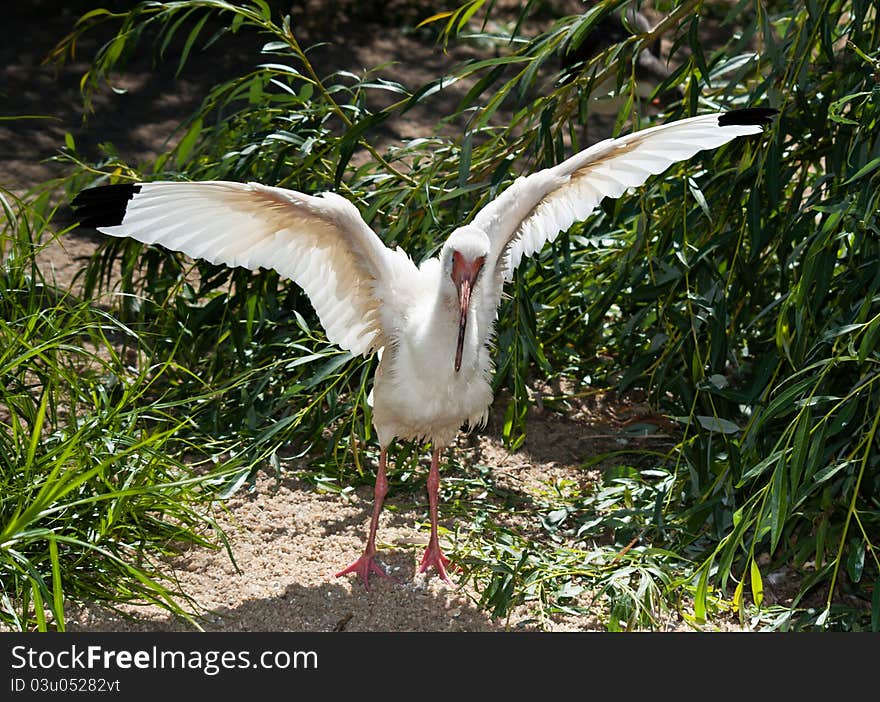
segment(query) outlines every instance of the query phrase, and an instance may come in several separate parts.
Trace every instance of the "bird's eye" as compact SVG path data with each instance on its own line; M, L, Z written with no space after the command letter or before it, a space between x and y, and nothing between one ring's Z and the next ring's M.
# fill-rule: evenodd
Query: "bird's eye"
M462 258L461 254L457 251L453 251L450 267L450 275L455 281L455 271L461 267L462 263Z

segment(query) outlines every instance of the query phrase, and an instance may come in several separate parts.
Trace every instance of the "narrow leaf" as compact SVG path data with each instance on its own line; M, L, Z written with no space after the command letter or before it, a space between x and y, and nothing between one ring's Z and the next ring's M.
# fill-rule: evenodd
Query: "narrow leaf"
M176 161L178 168L182 168L196 143L202 131L203 122L201 118L197 118L192 124L187 132L182 139L177 149Z
M752 559L750 569L750 581L752 594L755 605L759 608L761 607L763 600L763 583L759 568L754 558Z
M707 609L706 601L708 586L708 579L711 562L706 564L701 573L696 590L694 604L694 615L698 622L705 622Z
M58 550L57 542L53 535L49 540L49 549L52 568L53 602L53 609L56 621L57 630L62 632L65 631L64 607L64 594Z

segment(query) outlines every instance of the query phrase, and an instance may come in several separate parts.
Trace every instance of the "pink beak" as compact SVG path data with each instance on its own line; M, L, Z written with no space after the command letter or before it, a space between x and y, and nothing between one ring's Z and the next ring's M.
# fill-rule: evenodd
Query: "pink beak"
M460 371L462 360L463 346L467 323L471 294L476 279L485 261L484 257L480 257L472 261L467 261L456 251L453 255L452 279L458 291L460 316L454 368L456 372Z

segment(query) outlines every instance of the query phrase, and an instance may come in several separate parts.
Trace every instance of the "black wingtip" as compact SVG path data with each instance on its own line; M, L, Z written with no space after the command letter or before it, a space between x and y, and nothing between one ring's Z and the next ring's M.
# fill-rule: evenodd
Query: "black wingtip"
M748 125L768 125L771 121L773 116L779 112L776 108L745 108L736 110L729 111L721 115L718 120L719 126Z
M85 189L78 194L71 203L74 210L74 215L80 226L92 228L115 226L121 224L125 215L128 203L135 195L141 191L141 184L116 184Z

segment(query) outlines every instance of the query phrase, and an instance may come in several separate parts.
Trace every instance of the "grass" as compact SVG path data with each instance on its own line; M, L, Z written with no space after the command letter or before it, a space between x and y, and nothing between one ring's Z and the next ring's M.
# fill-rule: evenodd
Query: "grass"
M28 205L5 193L7 221L1 239L9 246L0 276L0 378L0 525L0 558L3 622L15 628L65 629L64 604L70 601L91 600L113 604L134 600L156 603L186 617L188 610L178 602L185 600L163 573L162 557L174 552L178 543L210 543L204 528L212 523L204 508L214 493L168 446L186 420L173 414L174 402L154 390L173 361L160 366L146 365L141 357L128 359L119 352L135 334L112 314L47 283L35 263L37 253L51 237L51 215L40 202Z
M519 270L499 313L496 388L509 396L501 434L512 451L523 444L531 382L557 374L619 394L639 393L674 426L662 448L599 455L582 468L602 467L595 488L555 484L525 509L516 496L501 494L486 468L460 465L445 497L459 525L455 553L487 610L500 617L527 600L549 612L598 612L609 630L660 626L667 613L680 613L697 628L730 613L752 628L880 630L880 464L878 375L880 327L880 161L876 78L880 65L880 16L868 0L796 3L742 1L730 7L695 1L656 4L681 66L670 81L682 86L684 97L662 117L770 103L782 114L762 139L738 141L677 166L633 194L606 204ZM283 467L282 454L309 455L314 482L334 487L372 479L356 448L373 445L366 395L374 361L351 358L327 345L303 293L271 274L227 270L122 240L106 241L83 274L81 299L42 280L33 255L55 228L46 201L13 204L7 196L4 253L0 439L3 443L3 619L16 628L63 626L63 601L146 599L181 612L156 562L179 541L206 540L205 507L217 494L230 495L259 464ZM609 0L585 15L561 18L535 37L523 30L531 5L509 24L488 25L494 3L473 2L422 29L442 41L490 44L496 53L484 61L466 62L423 86L405 86L376 72L320 74L289 23L264 2L188 1L140 4L125 14L95 10L81 20L58 54L99 25L115 29L84 78L87 99L139 44L150 42L183 71L192 52L233 32L254 36L254 69L220 82L181 126L180 140L152 163L137 167L120 161L111 148L100 162L86 162L70 138L62 153L70 174L52 187L71 195L88 184L141 178L258 180L310 192L333 189L353 199L388 243L404 247L417 260L436 251L439 239L520 174L555 163L581 145L590 78L554 82L556 52L622 3ZM429 136L382 151L371 141L376 126L423 103L452 80L470 86L447 123L462 125L458 137ZM653 37L635 35L593 59L632 96L634 52ZM632 98L619 112L614 131L644 121ZM764 595L783 572L789 598L773 605ZM415 456L409 447L400 447L404 475ZM508 514L522 510L527 527Z

